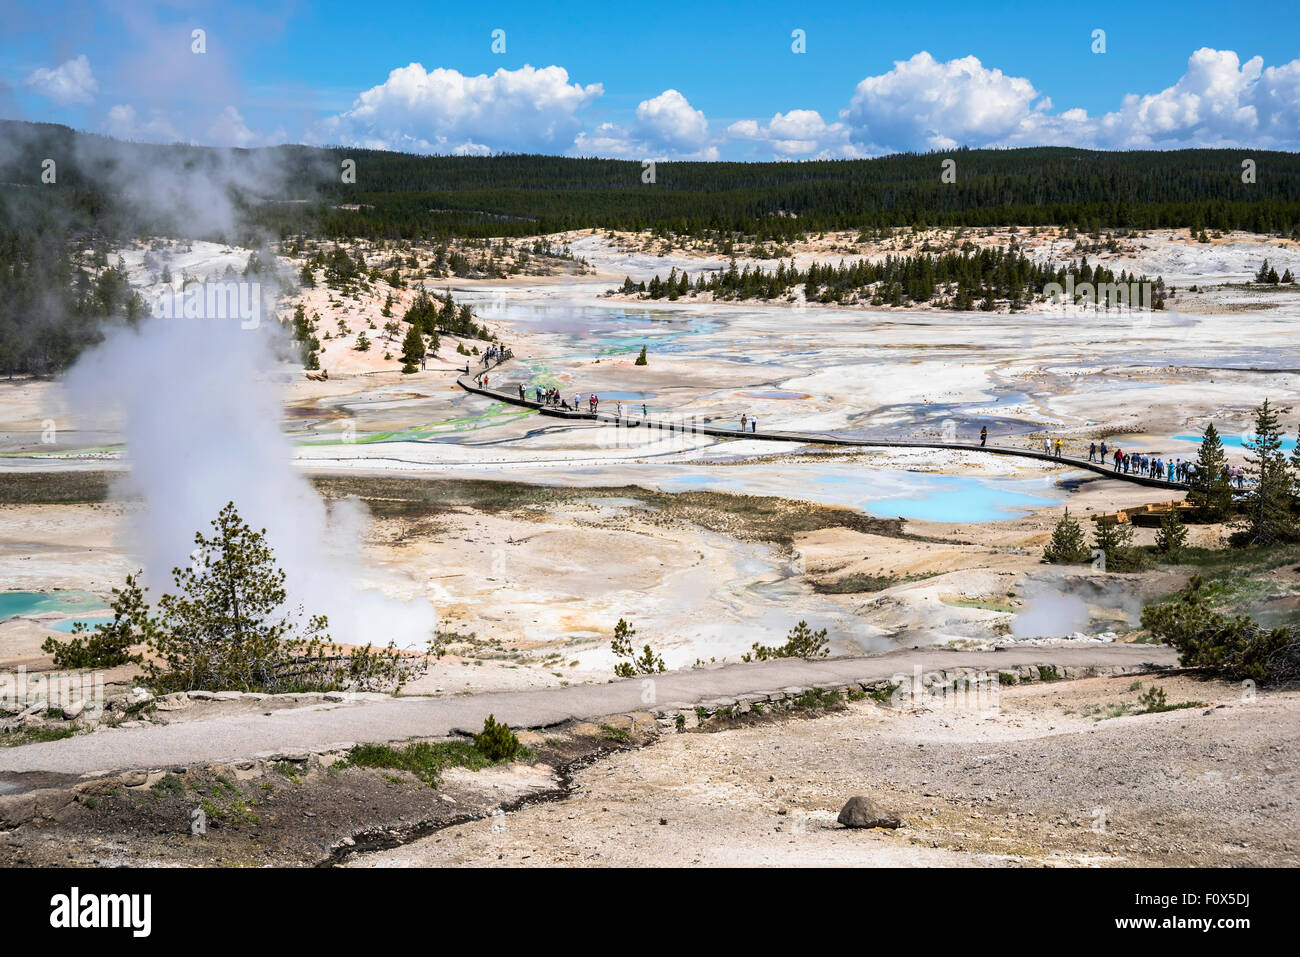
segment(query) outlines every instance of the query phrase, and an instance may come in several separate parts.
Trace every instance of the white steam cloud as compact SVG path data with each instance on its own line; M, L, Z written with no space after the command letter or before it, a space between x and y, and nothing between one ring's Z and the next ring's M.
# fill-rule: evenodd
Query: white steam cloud
M328 507L293 463L289 441L280 429L284 370L277 358L281 335L277 322L243 329L238 319L173 319L150 317L135 330L119 329L80 360L67 379L72 406L79 419L95 418L110 410L123 412L130 471L124 490L143 497L144 507L129 511L129 548L143 559L147 579L155 589L170 584L170 569L189 564L195 531L210 532L209 523L229 500L253 528L266 528L277 562L286 573L290 607L300 604L308 614L326 613L334 641L422 648L433 635L437 613L426 599L402 602L356 584L362 569L362 540L369 516L355 499Z

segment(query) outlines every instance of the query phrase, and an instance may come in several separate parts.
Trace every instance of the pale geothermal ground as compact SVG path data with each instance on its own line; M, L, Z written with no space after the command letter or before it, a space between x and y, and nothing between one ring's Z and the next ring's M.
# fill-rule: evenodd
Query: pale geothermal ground
M402 376L379 311L390 292L400 318L419 276L408 269L408 289L391 289L385 280L346 302L322 286L279 302L281 318L300 300L330 336L320 360L330 380L314 383L286 363L283 428L296 463L341 496L379 479L401 477L420 484L482 478L560 488L552 494L500 501L480 488L429 515L383 514L370 527L356 577L399 598L435 603L441 628L461 638L413 691L432 693L608 679L610 632L622 616L676 668L740 655L755 641L777 643L798 619L829 630L835 653L935 642L1131 631L1143 599L1175 589L1181 578L1165 570L1132 577L1050 569L1037 559L1061 509L1083 516L1169 496L1069 469L970 452L833 451L798 445L666 435L559 421L464 393L454 380L476 342L446 338L425 372ZM1238 234L1203 245L1169 232L1122 240L1119 253L1089 252L1090 262L1161 276L1178 291L1163 313L1065 315L1032 309L1017 314L695 302L629 302L605 295L624 278L726 267L724 257L696 249L660 250L645 238L585 232L550 239L573 256L533 257L525 271L499 279L429 278L431 291L449 290L514 349L517 360L490 375L494 384L557 385L565 396L597 392L603 404L736 424L744 411L766 428L868 435L973 437L987 424L992 442L1040 446L1044 435L1063 437L1073 452L1095 439L1179 457L1195 456L1194 436L1212 419L1230 444L1239 442L1251 408L1267 396L1283 403L1300 391L1300 289L1261 291L1241 287L1264 260L1300 273L1300 247ZM99 505L0 505L0 578L9 592L73 591L73 604L27 608L0 623L0 659L38 665L49 624L100 615L110 588L138 563L123 520L139 501ZM60 382L0 382L0 469L25 472L122 470L131 460L112 417L89 424L72 415ZM829 506L906 523L868 528L831 520L789 531L746 512L744 494ZM249 251L200 243L171 251L172 274L215 278L246 263ZM900 252L901 242L862 244L846 233L789 249L799 262ZM812 588L857 573L892 577L897 583L873 593L824 594ZM1017 238L1036 256L1075 259L1072 239L1020 231ZM139 247L123 253L134 280L151 293ZM718 492L715 522L703 515L696 492ZM361 247L369 262L384 268L392 251ZM978 243L1006 243L1002 231L966 233ZM1193 540L1209 544L1222 529L1199 527ZM936 232L912 241L943 245L953 238ZM368 353L352 349L363 330L374 344ZM643 343L650 363L632 365Z

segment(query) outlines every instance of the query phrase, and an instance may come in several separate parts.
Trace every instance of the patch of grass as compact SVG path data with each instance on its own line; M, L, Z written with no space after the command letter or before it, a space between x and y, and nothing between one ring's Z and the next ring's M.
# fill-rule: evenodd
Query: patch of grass
M1201 595L1210 609L1229 614L1249 613L1252 608L1280 600L1284 603L1296 594L1295 577L1290 573L1300 558L1300 546L1290 544L1262 547L1186 548L1176 564L1196 570L1203 580ZM1300 617L1293 609L1290 614L1283 613L1268 622L1270 627L1300 623ZM1163 596L1152 604L1158 606L1176 601L1182 590Z
M858 572L827 582L814 582L812 586L815 592L826 594L853 594L878 592L897 585L924 580L935 576L935 574L922 574L905 576L885 575L876 575Z
M1201 707L1205 703L1197 701L1184 702L1172 704L1168 703L1165 691L1161 688L1153 686L1141 695L1139 699L1142 709L1135 713L1142 714L1151 714L1191 708Z
M19 471L7 473L0 485L0 505L91 504L107 501L112 476L109 472L44 471L27 473Z
M686 727L686 718L684 714L678 714L675 719L674 723L677 731L684 731Z
M168 772L150 788L156 798L171 797L178 799L184 797L186 790L184 783L176 774Z
M1051 665L1041 665L1037 667L1040 681L1048 682L1062 680L1062 676L1056 667Z
M124 710L124 714L128 716L135 717L153 714L157 709L156 703L151 699L132 704Z
M813 689L793 699L790 706L803 710L822 710L840 705L843 701L843 696L839 691L818 689Z
M1002 613L1014 613L1017 608L1008 601L956 598L947 598L941 597L940 601L944 604L952 607L969 608Z
M273 766L273 770L283 776L295 785L301 786L303 783L299 775L299 768L296 763L289 761L278 761Z
M600 726L606 738L624 743L630 741L630 734L628 730L611 726L606 724Z
M489 759L473 743L466 741L416 742L398 748L385 744L368 744L356 746L349 751L347 757L336 763L335 768L360 767L406 771L431 787L438 787L443 771L451 767L462 767L471 770L480 770L500 762ZM530 749L520 748L515 757L522 760L529 760L533 755Z
M890 683L885 686L868 692L868 696L877 703L884 705L890 704L893 696L900 686L898 683Z
M41 727L21 728L0 732L0 746L11 747L61 740L72 736L79 732L75 727Z
M1015 673L1002 672L998 672L997 677L999 685L1014 685L1018 683L1019 679Z
M230 823L241 822L255 824L261 824L261 818L251 811L242 797L237 793L232 799L229 806L223 806L206 797L201 799L200 806L208 823Z
M1095 722L1124 716L1133 712L1134 707L1133 703L1112 703L1104 705L1091 705L1081 710L1080 715L1087 717L1092 717Z

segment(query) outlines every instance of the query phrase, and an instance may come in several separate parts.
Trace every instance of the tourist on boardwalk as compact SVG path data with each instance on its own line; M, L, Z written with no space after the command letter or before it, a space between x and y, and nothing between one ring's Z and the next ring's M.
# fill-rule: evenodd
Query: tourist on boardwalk
M757 419L751 415L749 420L751 428L750 429L751 433L756 433L757 429Z
M1095 442L1091 442L1089 448L1089 453L1088 462L1096 462L1097 446Z
M643 419L648 418L648 406L643 401L642 409L643 415Z
M1050 456L1051 454L1051 442L1050 438L1046 437L1043 439L1044 453Z
M518 387L518 391L520 400L522 401L526 400L526 392L525 387L521 382Z
M622 420L623 416L623 404L621 400L616 403L616 417Z
M987 439L988 433L987 427L982 427L980 433L980 443L981 447L985 447L987 443Z
M1063 445L1062 440L1058 438L1055 442L1055 457L1059 459L1062 457L1062 453Z
M746 413L742 413L740 417L741 429L742 432L746 431L748 422L748 418Z

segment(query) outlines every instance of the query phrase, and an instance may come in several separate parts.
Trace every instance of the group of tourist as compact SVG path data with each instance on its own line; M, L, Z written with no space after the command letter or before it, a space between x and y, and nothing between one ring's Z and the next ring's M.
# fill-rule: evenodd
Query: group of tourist
M482 362L484 366L489 368L494 365L498 365L512 357L513 353L508 346L495 344L486 349L483 355Z
M559 389L554 387L546 388L537 385L535 389L535 401L540 405L570 410L569 404L565 402ZM519 396L522 401L527 401L527 390L523 384L518 385ZM577 399L575 396L575 408Z
M742 413L740 416L740 432L747 432L756 433L757 429L757 421L756 417L748 413Z
M1105 441L1099 443L1090 443L1088 461L1100 464L1111 464L1115 472L1137 475L1186 484L1190 482L1197 468L1193 462L1178 458L1168 461L1159 456L1140 452L1125 452L1118 448L1110 448Z

